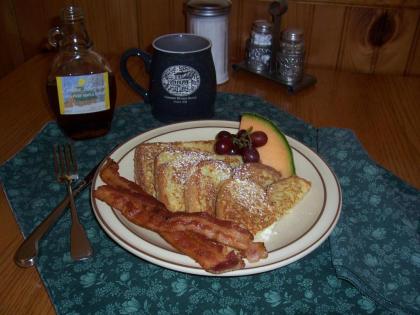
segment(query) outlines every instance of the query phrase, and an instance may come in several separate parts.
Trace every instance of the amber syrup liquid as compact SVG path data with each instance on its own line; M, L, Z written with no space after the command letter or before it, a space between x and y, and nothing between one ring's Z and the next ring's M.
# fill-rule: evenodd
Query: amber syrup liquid
M109 92L110 102L110 109L102 111L90 113L63 115L60 113L57 86L55 80L47 83L47 93L50 105L56 117L58 124L66 135L75 140L87 139L101 136L106 134L110 130L116 99L116 88L115 75L108 73Z

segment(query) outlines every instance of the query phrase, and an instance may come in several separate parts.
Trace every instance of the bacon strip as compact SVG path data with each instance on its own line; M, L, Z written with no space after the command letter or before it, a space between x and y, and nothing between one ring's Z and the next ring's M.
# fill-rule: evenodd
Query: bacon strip
M205 212L188 213L176 212L172 216L168 221L168 227L173 226L179 231L194 231L203 235L210 239L239 250L244 250L248 248L252 242L253 238L252 234L247 230L236 225L229 221L218 219Z
M163 238L175 248L194 259L206 270L213 273L220 273L239 269L244 267L244 263L241 256L226 246L208 239L202 235L191 231L176 231L176 229L171 231L168 227L168 223L172 213L166 209L158 206L159 202L155 203L143 199L143 195L135 193L125 189L118 189L111 186L102 186L94 191L94 196L121 211L124 216L132 222L138 225L156 232L160 234Z
M157 232L173 246L196 260L207 270L202 264L207 264L199 257L194 257L194 253L186 253L191 249L198 248L198 243L213 243L219 246L224 245L236 249L252 263L268 256L263 243L254 243L252 234L247 230L232 222L218 219L206 213L194 213L170 212L164 205L155 198L143 191L139 185L120 176L118 172L118 164L109 159L102 169L100 175L104 182L110 186L99 187L94 193L95 197L104 201L121 211L124 216L134 223ZM221 252L225 259L228 255L232 260L226 264L225 268L242 268L241 264L238 264L238 256L235 252L227 254L226 249ZM180 243L189 243L186 241L180 242L181 237L192 236L192 232L196 243L186 246L176 245ZM224 265L218 260L219 266Z
M219 273L241 269L245 266L244 262L240 255L220 244L209 240L201 235L193 232L161 232L160 235L175 248L181 252L182 252L195 260L206 270L213 273Z
M178 212L174 213L170 212L172 217L167 228L171 231L194 231L205 236L210 239L216 241L233 248L240 250L249 261L254 262L267 257L267 253L263 243L254 243L252 233L233 222L219 219L212 216L206 213L186 213ZM152 204L156 204L156 207L163 208L169 212L164 205L155 198L144 191L139 185L120 176L118 172L119 167L117 163L109 159L106 164L102 169L100 175L103 181L107 184L118 188L125 189L144 196L143 202L147 202ZM161 230L165 229L161 225Z

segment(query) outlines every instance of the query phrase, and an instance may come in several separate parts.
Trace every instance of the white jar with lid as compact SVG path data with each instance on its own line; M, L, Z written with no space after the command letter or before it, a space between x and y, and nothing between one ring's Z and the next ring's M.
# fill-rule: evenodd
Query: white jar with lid
M212 48L211 50L216 72L216 81L218 85L224 83L229 80L228 71L228 50L229 40L228 36L229 30L229 14L231 6L231 1L225 0L191 0L186 3L187 21L187 26L188 32L208 38L212 44Z

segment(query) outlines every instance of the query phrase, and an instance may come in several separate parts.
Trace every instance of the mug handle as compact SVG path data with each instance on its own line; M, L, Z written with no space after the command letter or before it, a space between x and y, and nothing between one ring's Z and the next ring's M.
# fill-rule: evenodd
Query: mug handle
M146 103L150 103L149 91L145 89L133 79L129 72L127 68L127 63L129 58L134 56L138 57L143 60L147 73L149 73L152 59L151 55L141 50L136 48L132 48L124 52L120 60L120 68L121 74L131 88L136 92L141 95Z

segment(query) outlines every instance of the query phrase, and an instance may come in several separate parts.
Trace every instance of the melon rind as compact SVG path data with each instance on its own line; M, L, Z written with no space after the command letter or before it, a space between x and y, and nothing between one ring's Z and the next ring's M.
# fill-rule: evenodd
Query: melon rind
M264 146L257 149L260 154L260 158L261 162L274 168L281 172L283 177L288 177L296 174L292 151L286 137L274 123L268 119L256 113L243 113L240 124L240 129L247 129L252 127L252 131L264 131L269 137L269 142ZM270 149L269 151L279 151L280 157L270 158L264 153L268 151ZM275 139L270 139L274 133L278 139L270 145L270 140L272 141ZM272 146L279 146L276 148Z

